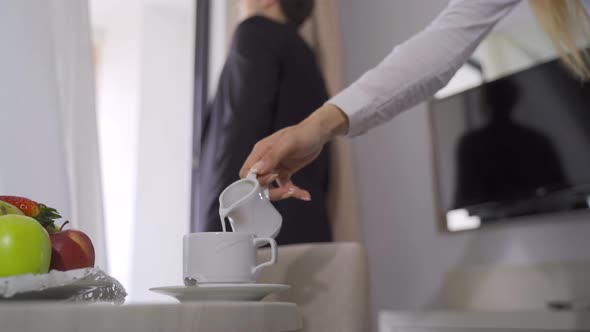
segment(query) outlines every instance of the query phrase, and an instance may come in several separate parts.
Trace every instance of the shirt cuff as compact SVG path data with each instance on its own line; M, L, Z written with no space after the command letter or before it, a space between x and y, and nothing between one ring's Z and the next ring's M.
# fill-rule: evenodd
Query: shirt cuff
M360 135L368 131L368 128L366 124L366 120L364 114L368 114L366 110L370 108L373 98L359 89L353 86L352 86L342 91L328 101L328 103L335 105L344 112L348 119L349 127L347 136L352 137Z

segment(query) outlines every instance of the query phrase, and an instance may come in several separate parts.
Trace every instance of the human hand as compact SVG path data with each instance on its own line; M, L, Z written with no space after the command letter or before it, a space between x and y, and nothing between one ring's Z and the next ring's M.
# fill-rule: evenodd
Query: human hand
M251 171L258 175L259 182L263 185L269 185L276 181L279 186L275 188L270 185L270 200L280 200L292 197L307 201L312 200L309 192L296 186L291 180L292 175L310 163L317 158L326 142L338 134L347 132L348 122L346 115L334 105L325 104L304 121L294 126L285 128L262 140L257 143L241 169L240 176L245 177Z

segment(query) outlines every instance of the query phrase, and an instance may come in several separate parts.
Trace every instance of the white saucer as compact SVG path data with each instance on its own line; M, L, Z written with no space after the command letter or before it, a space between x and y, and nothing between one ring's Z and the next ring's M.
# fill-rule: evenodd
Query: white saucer
M174 297L181 302L206 301L259 301L268 295L275 292L283 291L291 287L290 286L281 284L200 284L193 286L174 286L150 288L151 291L162 294Z

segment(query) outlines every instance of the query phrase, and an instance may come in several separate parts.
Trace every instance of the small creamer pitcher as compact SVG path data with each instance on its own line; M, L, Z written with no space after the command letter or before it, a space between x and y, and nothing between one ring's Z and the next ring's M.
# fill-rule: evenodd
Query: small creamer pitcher
M229 219L233 232L242 232L254 234L259 237L268 237L275 238L280 231L282 224L282 217L272 204L269 198L269 192L268 187L262 187L258 181L255 173L249 173L246 178L236 181L225 189L221 194L219 198L220 207L219 212L224 232L225 230L225 218Z

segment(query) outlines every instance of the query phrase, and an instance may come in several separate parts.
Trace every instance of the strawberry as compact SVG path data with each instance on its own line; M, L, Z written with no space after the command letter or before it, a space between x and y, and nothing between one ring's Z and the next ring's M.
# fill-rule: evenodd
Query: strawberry
M44 227L50 232L54 231L58 228L54 224L54 219L61 218L58 212L54 208L48 207L46 205L38 203L27 198L15 196L0 196L0 200L15 206L20 210L27 216L31 217L35 219Z

